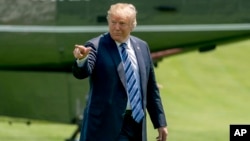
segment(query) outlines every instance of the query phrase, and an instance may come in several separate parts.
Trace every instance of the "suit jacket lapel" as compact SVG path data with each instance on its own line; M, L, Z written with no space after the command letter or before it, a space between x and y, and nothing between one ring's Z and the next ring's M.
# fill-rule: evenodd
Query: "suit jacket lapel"
M116 44L112 38L110 36L110 35L108 36L109 40L107 47L108 47L108 52L109 52L111 57L112 57L115 64L116 67L117 65L117 71L120 79L124 87L126 88L126 84L125 73L122 62L119 52L118 48L117 48Z
M142 94L142 99L145 93L145 86L143 82L146 82L146 76L145 65L142 54L143 53L140 46L139 46L138 42L135 41L133 37L129 38L131 39L131 43L134 49L135 54L137 59L137 63L139 68L140 80L141 89L142 91L141 90Z

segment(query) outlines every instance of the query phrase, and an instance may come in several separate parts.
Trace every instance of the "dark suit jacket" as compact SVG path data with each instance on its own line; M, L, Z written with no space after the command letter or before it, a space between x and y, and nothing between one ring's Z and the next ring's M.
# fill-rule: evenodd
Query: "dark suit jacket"
M100 39L98 47L89 41L84 45L92 48L83 66L79 68L75 62L73 66L73 73L76 78L83 79L89 77L90 84L89 97L84 113L83 125L82 125L80 141L115 141L121 130L127 102L128 100L125 87L126 86L125 75L122 63L115 41L111 37L109 33L107 33L96 38ZM138 63L139 69L143 106L145 113L147 108L147 110L151 118L151 120L155 128L161 127L167 125L164 112L155 78L153 63L150 56L150 52L147 43L136 37L130 36L131 43L134 48ZM142 137L144 141L146 141L146 115L143 120Z

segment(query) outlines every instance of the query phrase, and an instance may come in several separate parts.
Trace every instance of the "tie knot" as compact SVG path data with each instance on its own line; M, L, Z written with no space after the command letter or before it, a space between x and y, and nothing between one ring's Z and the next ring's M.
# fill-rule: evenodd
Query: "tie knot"
M127 44L126 43L122 43L121 42L120 47L125 48L126 48Z

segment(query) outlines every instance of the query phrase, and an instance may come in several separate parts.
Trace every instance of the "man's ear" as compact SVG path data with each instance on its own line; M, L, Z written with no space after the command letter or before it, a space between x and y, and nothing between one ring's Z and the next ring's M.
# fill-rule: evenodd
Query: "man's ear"
M135 26L133 25L131 25L130 28L131 32L134 30Z

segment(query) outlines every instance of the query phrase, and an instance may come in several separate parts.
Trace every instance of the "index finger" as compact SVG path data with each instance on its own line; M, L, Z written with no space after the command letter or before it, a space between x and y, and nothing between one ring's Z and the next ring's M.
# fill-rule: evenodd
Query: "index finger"
M85 48L85 46L76 44L75 47L76 48Z

